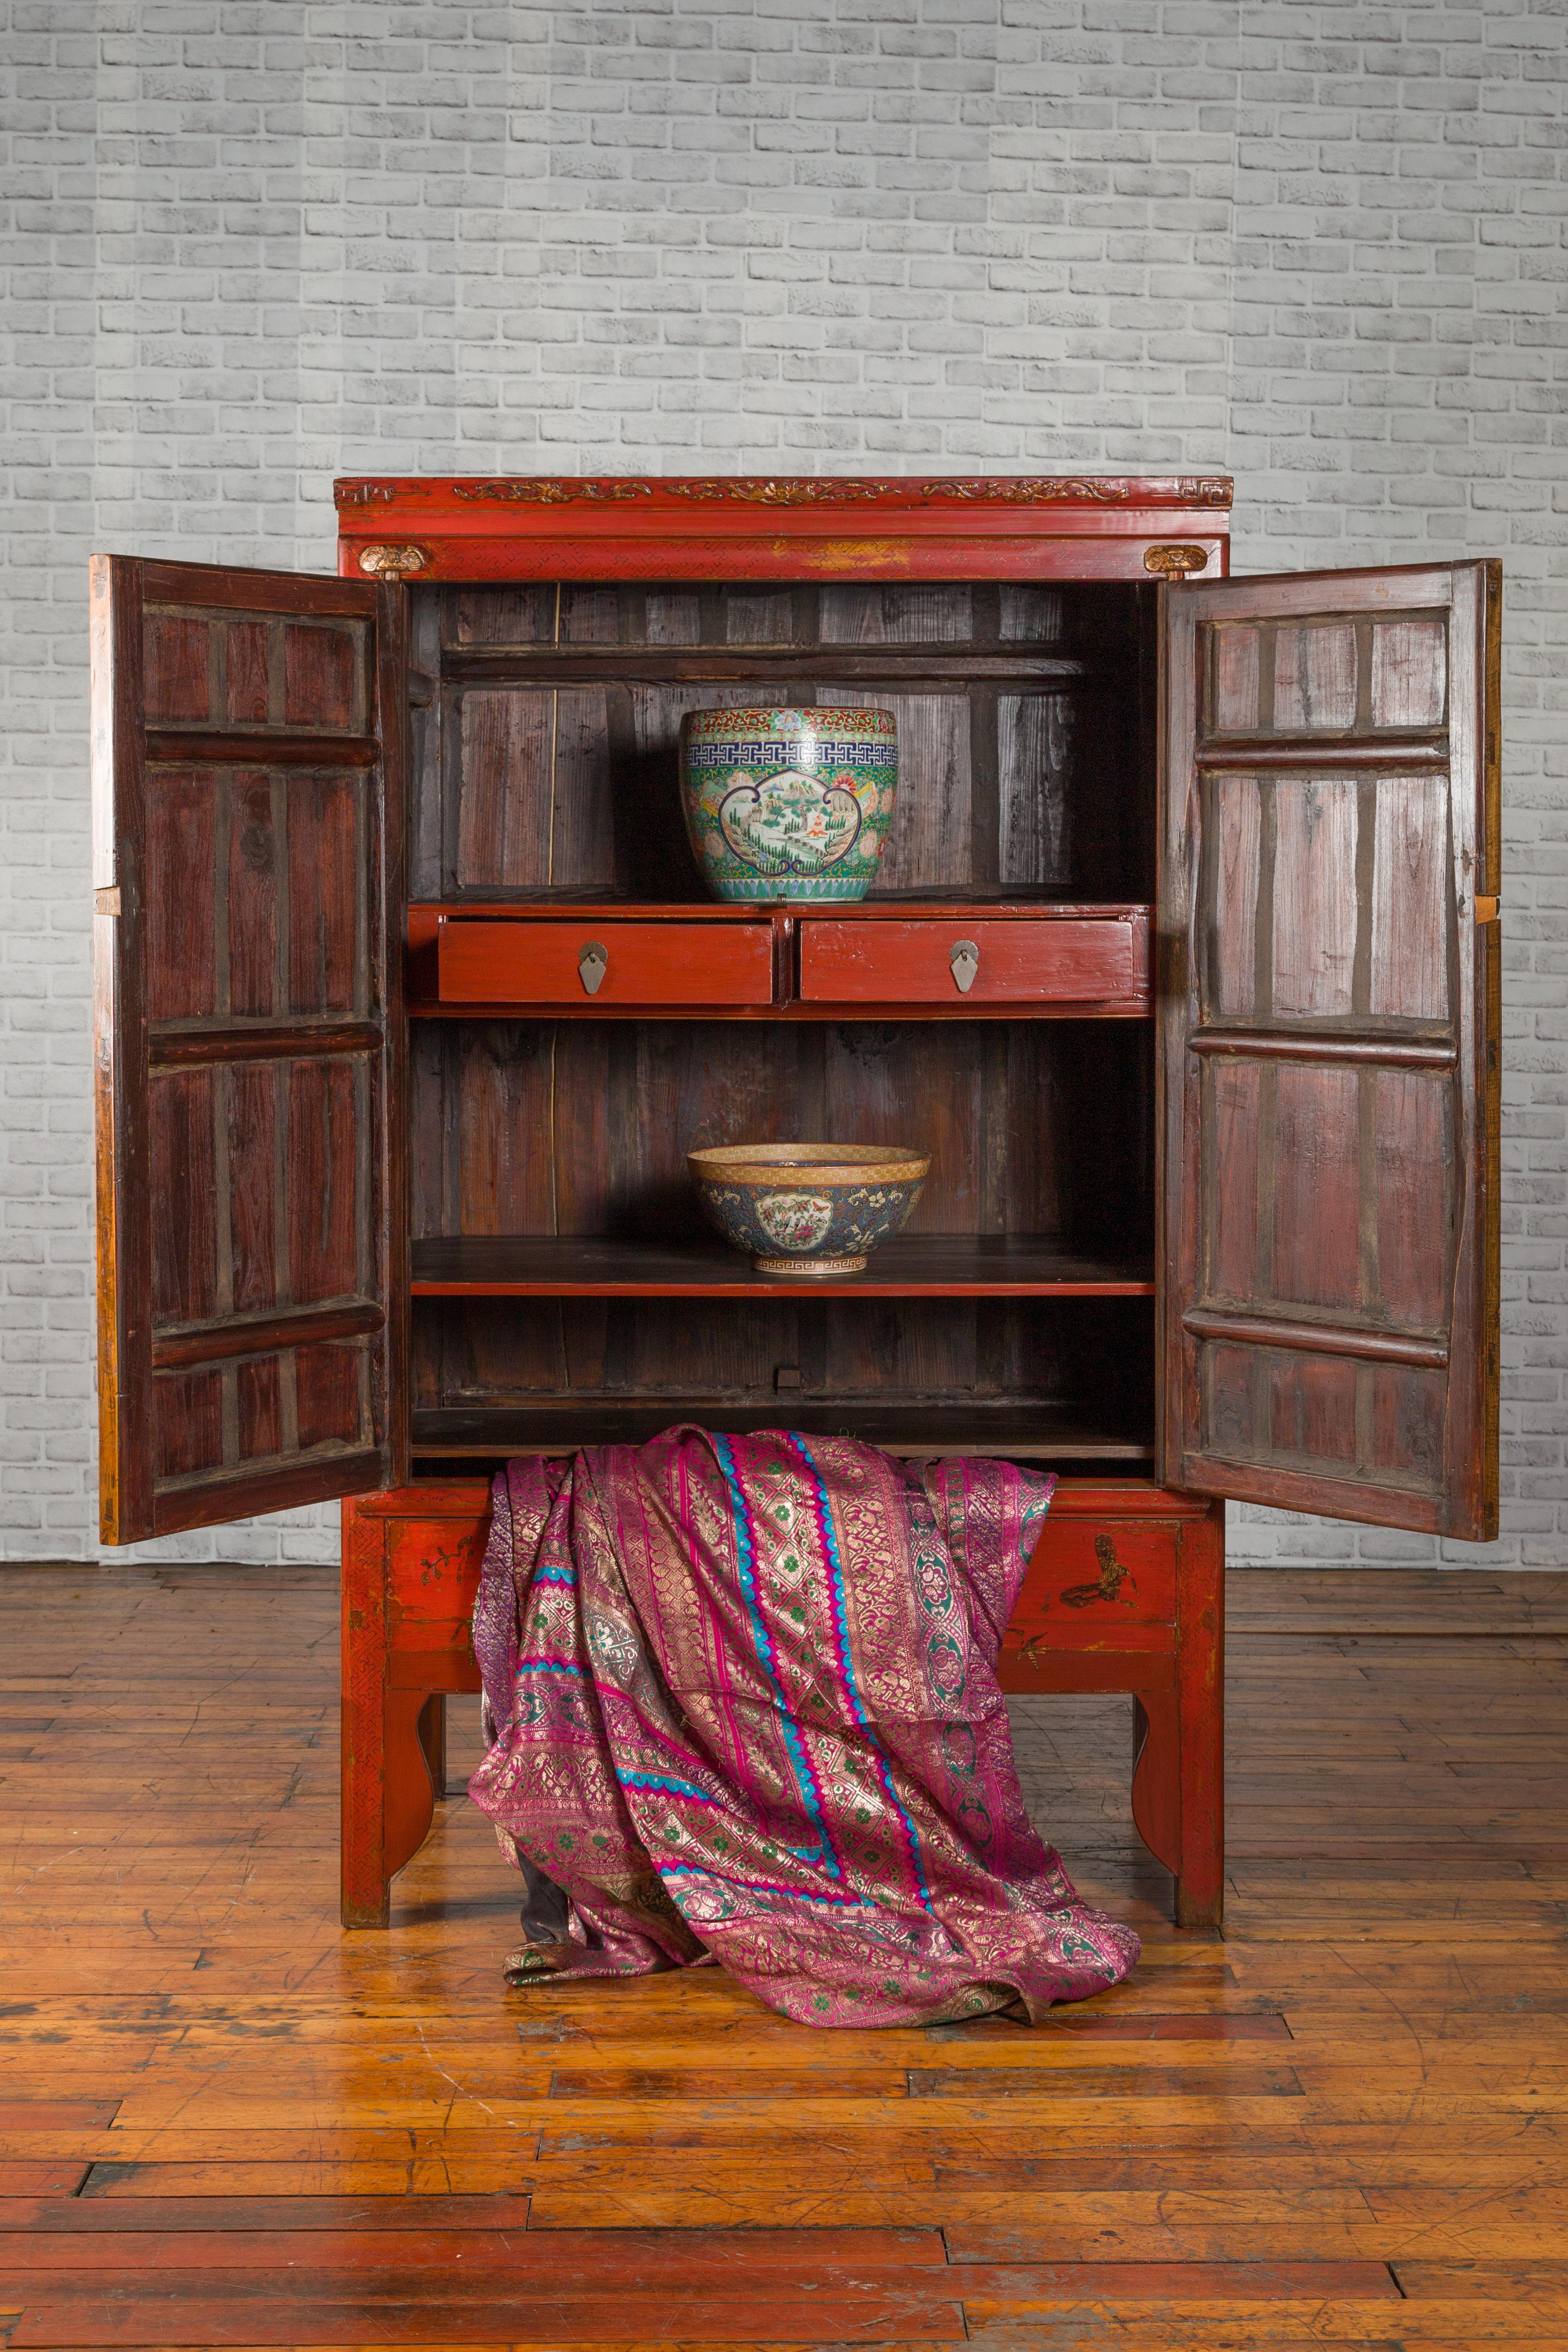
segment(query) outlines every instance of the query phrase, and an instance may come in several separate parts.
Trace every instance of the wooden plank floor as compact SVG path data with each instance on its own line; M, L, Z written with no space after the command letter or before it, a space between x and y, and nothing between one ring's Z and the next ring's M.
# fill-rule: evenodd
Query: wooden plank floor
M911 2032L814 2033L768 2014L716 1974L511 1993L499 1980L517 1895L483 1822L458 1798L399 1887L391 1933L343 1936L336 1923L336 1581L316 1570L0 1570L0 1736L5 1934L0 1950L0 2340L16 2347L866 2344L1283 2352L1286 2347L1568 2347L1568 1812L1564 1806L1568 1576L1232 1575L1231 1873L1225 1942L1174 1936L1164 1874L1134 1845L1126 1813L1128 1701L1028 1700L1015 1716L1031 1801L1088 1892L1137 1923L1148 1943L1131 1986L1031 2031L1003 2024ZM455 1776L476 1749L468 1704L455 1733Z

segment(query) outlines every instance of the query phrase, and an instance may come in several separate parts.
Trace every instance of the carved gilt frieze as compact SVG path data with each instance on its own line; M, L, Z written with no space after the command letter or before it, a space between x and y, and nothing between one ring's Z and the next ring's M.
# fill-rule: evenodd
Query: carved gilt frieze
M337 484L337 503L344 509L392 500L397 496L448 494L464 503L538 506L639 504L658 497L700 502L805 508L900 500L1038 506L1062 504L1123 505L1147 500L1149 489L1136 479L1106 477L865 478L820 476L769 478L743 477L636 478L514 478L402 485L352 481ZM1174 485L1174 498L1191 506L1227 508L1233 487L1226 477L1183 478Z

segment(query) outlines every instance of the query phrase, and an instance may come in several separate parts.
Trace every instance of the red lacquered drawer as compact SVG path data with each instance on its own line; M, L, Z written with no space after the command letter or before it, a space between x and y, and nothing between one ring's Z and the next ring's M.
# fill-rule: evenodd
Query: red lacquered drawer
M1103 1518L1099 1520L1049 1517L1017 1600L1007 1636L1009 1649L1020 1649L1032 1641L1043 1648L1147 1646L1154 1630L1173 1628L1176 1618L1176 1567L1180 1525Z
M442 921L438 947L439 992L443 1002L552 1003L569 1006L626 1004L768 1005L773 997L771 930L767 924L716 922L703 924L612 922L598 917L583 922L518 920Z
M476 1495L476 1507L465 1520L443 1516L427 1520L394 1518L387 1527L384 1642L388 1652L387 1677L392 1688L450 1693L476 1691L480 1686L479 1670L472 1650L471 1621L489 1528L488 1497L482 1486Z
M977 1004L1000 1002L1147 1003L1149 996L1148 929L1142 909L1125 916L985 919L802 920L800 927L800 996L814 1001Z
M466 1633L477 1589L489 1526L488 1495L467 1524L449 1518L393 1522L388 1533L388 1591L392 1626L403 1642L439 1647Z

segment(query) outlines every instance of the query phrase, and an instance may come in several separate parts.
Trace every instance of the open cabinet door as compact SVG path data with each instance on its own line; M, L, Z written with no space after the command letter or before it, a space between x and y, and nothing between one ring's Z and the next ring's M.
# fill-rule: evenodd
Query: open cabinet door
M402 1133L401 960L404 820L401 589L362 582L95 557L91 575L101 1529L118 1544L393 1484L406 1473L404 1213L392 1142Z
M1161 878L1162 1475L1168 1485L1266 1504L1477 1540L1497 1531L1500 1012L1498 715L1499 567L1464 564L1197 583L1163 591Z

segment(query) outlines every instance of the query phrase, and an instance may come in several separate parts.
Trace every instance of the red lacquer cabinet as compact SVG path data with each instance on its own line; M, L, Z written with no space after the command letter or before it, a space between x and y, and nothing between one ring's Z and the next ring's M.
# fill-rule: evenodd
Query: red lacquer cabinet
M983 1449L1058 1467L1063 1481L1004 1646L1008 1687L1134 1695L1134 1817L1176 1879L1178 1919L1211 1927L1220 1911L1222 1496L1479 1540L1497 1524L1498 568L1473 562L1232 580L1224 479L345 480L338 578L97 558L93 602L102 1532L113 1543L339 1496L344 1505L344 1919L374 1926L441 1790L443 1695L478 1686L466 1633L494 1466L510 1453L644 1438L674 1421L847 1432L907 1454ZM674 746L685 710L754 701L886 704L899 718L901 797L874 889L853 908L717 906L706 897L678 814ZM858 1276L809 1286L761 1276L704 1229L683 1171L694 1145L793 1136L921 1146L933 1171L910 1227Z

